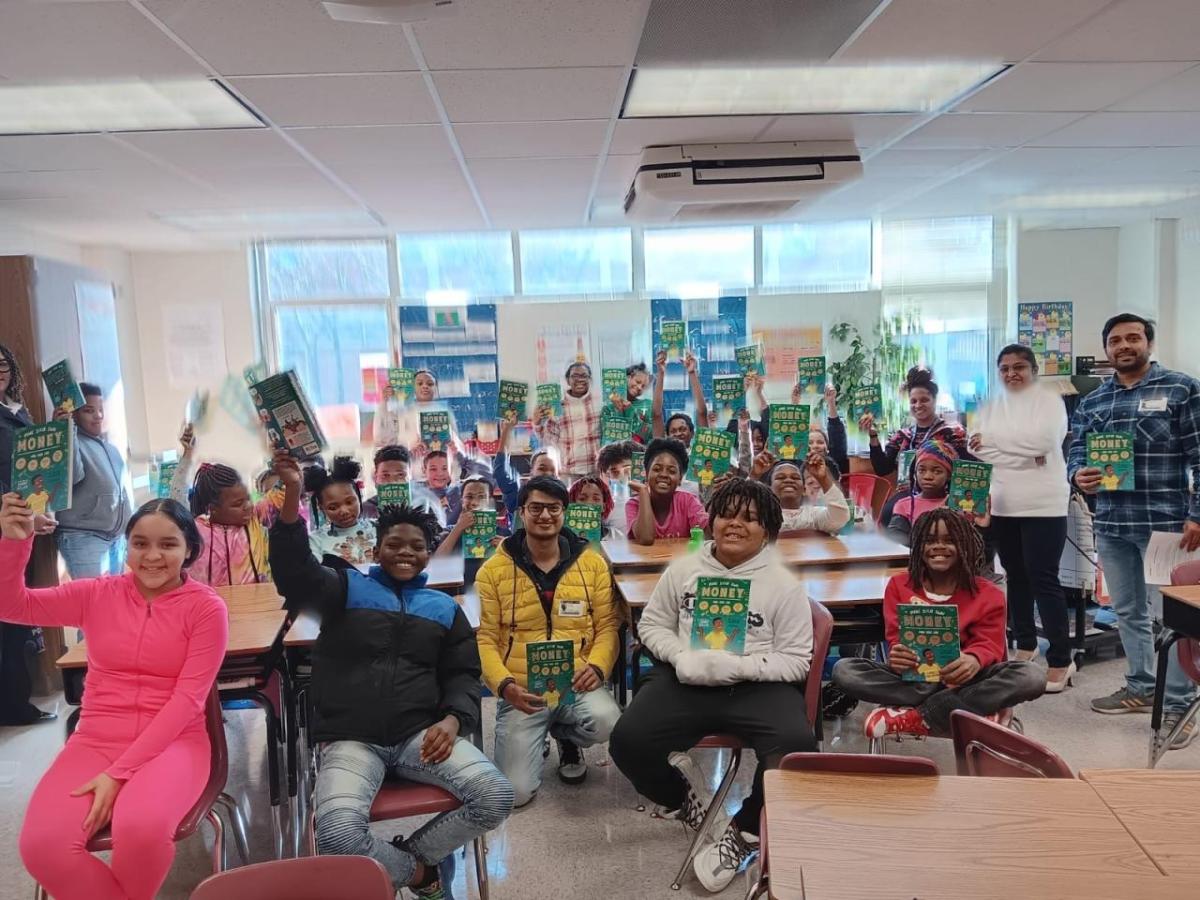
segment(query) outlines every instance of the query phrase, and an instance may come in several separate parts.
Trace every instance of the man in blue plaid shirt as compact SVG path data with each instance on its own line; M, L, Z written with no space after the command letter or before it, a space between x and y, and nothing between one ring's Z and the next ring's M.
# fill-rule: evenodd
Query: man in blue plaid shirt
M1154 323L1132 314L1121 314L1107 320L1102 333L1107 357L1116 374L1079 403L1073 418L1068 470L1073 484L1096 497L1095 537L1128 666L1125 686L1111 695L1092 701L1094 711L1111 714L1151 711L1155 662L1148 591L1143 575L1144 556L1152 531L1181 532L1180 546L1192 551L1200 546L1200 380L1150 361L1155 336ZM1133 434L1134 483L1133 490L1101 491L1102 470L1087 464L1087 435L1099 432L1125 432ZM1193 698L1194 686L1171 652L1166 688L1164 728L1172 730ZM1187 746L1197 735L1194 721L1172 742L1171 749Z

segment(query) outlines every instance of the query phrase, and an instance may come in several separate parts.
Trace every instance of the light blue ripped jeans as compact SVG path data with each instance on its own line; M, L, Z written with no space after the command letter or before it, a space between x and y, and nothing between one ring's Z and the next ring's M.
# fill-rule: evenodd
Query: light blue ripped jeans
M509 815L513 804L513 787L479 749L465 739L457 738L449 759L437 764L421 763L420 752L424 729L400 746L386 747L353 741L336 741L324 746L316 784L315 801L317 843L320 854L369 856L385 867L398 891L412 881L418 864L437 865L459 848L498 826ZM457 810L436 816L415 832L401 848L374 836L369 829L369 810L386 776L431 785L447 790L463 803Z

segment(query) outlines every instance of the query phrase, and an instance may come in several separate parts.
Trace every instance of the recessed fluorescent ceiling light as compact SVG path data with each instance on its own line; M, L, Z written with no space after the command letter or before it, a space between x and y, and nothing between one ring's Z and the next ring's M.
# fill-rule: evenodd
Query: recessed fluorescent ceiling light
M156 214L155 218L166 224L193 232L230 232L260 234L282 234L315 228L380 228L379 223L363 210L302 210L215 210Z
M1135 187L1111 189L1087 189L1028 195L1015 198L1008 204L1012 209L1075 209L1159 206L1184 200L1200 195L1200 186L1191 186Z
M55 133L81 133L204 129L217 128L264 127L256 117L215 81L194 78L150 81L145 80L0 86L0 134L13 135Z
M624 118L648 117L832 113L922 112L937 109L1003 70L1004 65L989 62L889 64L862 66L819 66L743 68L636 68L623 111Z

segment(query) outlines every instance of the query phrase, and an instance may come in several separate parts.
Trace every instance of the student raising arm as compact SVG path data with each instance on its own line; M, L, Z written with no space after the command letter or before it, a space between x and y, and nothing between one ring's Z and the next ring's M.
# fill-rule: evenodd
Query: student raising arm
M667 354L665 350L660 350L656 356L656 377L654 389L652 413L653 437L660 438L666 436L679 440L689 447L695 432L695 427L692 419L684 413L676 413L664 421L664 397ZM690 350L686 354L684 362L695 407L696 422L707 422L707 403L699 377L697 360Z
M693 527L706 527L709 517L697 496L679 489L688 464L688 454L680 442L668 438L653 440L646 449L644 458L646 474L644 482L629 482L632 496L626 505L626 515L629 526L629 538L637 543L650 545L660 538L688 538Z

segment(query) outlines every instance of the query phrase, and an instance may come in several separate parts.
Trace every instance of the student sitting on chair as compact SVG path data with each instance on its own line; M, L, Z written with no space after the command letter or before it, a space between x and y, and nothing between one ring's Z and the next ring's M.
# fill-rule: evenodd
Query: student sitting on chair
M371 856L387 870L397 890L408 886L418 898L450 898L454 850L499 825L512 810L513 788L480 750L462 736L478 727L481 670L472 626L451 596L426 588L428 563L437 524L430 512L405 506L386 506L380 510L375 554L378 564L366 574L334 558L321 565L312 553L298 513L301 484L299 466L284 453L275 454L275 467L285 485L285 501L270 538L271 565L290 611L309 606L321 615L321 631L313 651L311 738L325 745L315 791L316 836L319 853ZM459 809L439 815L405 839L379 840L369 829L369 810L384 780L389 776L441 787L462 801Z
M640 794L673 812L693 830L699 828L712 797L701 769L685 752L709 733L732 733L754 749L760 763L750 793L731 822L720 814L708 833L713 837L695 857L694 870L709 891L722 891L756 850L762 800L762 773L791 751L815 751L816 743L805 715L803 684L813 658L812 614L803 585L770 547L782 527L782 511L776 497L762 482L733 477L717 486L710 501L713 539L698 552L679 557L663 573L642 616L638 635L655 662L613 733L609 753ZM694 642L729 647L743 627L723 620L719 639L698 617L697 585L701 578L742 579L750 585L743 646L738 654L721 649L692 649Z
M688 454L681 442L668 438L652 440L645 450L645 481L630 481L631 497L626 505L626 517L629 524L629 538L636 543L650 545L660 538L688 538L693 527L705 527L708 522L708 515L698 497L679 488L688 466Z
M974 525L962 514L943 507L924 512L913 527L909 571L892 576L885 590L884 613L886 636L890 650L887 664L864 658L846 658L839 661L832 671L833 683L851 697L881 705L866 718L864 729L870 739L895 733L949 736L950 713L960 708L984 716L994 716L1002 710L1041 695L1045 688L1045 673L1034 663L1007 660L1005 596L998 587L977 575L984 546ZM905 672L922 670L917 654L899 641L898 604L951 604L957 607L960 647L960 657L941 667L938 682L904 680Z
M621 711L604 684L618 656L620 620L612 596L612 580L606 560L584 540L563 527L569 492L556 478L540 477L529 480L520 491L519 504L524 528L505 540L494 556L482 565L475 579L482 611L478 642L485 683L498 699L495 731L495 760L514 786L517 807L532 801L542 781L543 747L548 734L559 742L559 778L569 784L581 783L588 773L579 748L606 741ZM574 701L551 708L545 697L531 692L526 651L531 643L549 640L569 640L574 645L573 680Z
M783 532L817 530L836 535L850 520L849 508L845 497L835 482L824 455L813 449L804 463L785 460L776 462L773 454L765 450L756 457L752 474L767 483L781 504L783 517ZM807 486L810 481L815 483L816 497L810 495Z

